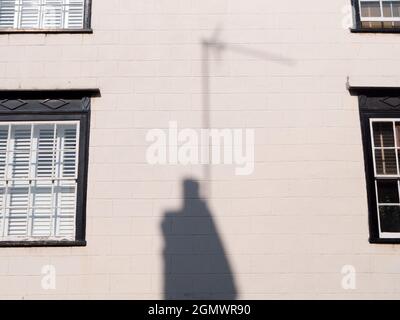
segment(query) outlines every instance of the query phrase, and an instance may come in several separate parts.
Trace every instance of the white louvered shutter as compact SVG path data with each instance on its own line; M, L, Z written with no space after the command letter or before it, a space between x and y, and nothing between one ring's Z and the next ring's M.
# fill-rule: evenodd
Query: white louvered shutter
M10 161L9 167L11 176L10 183L8 183L8 197L9 207L8 212L9 216L8 221L8 236L26 236L28 232L28 218L29 196L29 185L30 163L30 154L32 138L32 125L11 125L11 142L10 144L12 152L9 153L8 158Z
M58 177L63 179L58 180L60 181L57 187L57 210L58 208L57 217L57 233L61 235L69 235L75 228L76 185L74 181L77 177L77 133L76 126L66 125L60 125L58 131L58 136L60 147L59 159L60 163L58 167ZM72 180L63 180L65 179L74 179Z
M54 175L55 159L56 138L55 127L52 123L47 125L36 125L34 133L34 142L36 145L35 152L33 152L34 159L36 159L33 170L37 179L32 186L32 237L43 237L52 235L53 200L53 183L52 179Z
M6 186L5 181L6 165L7 149L9 137L9 126L7 125L5 126L0 126L0 237L4 236L3 235L3 230L5 218L5 200Z
M0 3L0 28L11 28L15 27L16 7L16 0L1 0Z
M7 125L0 125L0 238L12 240L57 239L74 240L75 236L76 204L78 152L78 138L79 124L67 122L45 123L36 122L29 124L12 123Z
M41 0L22 0L21 2L19 22L19 27L23 29L38 28L40 27L41 12Z
M67 29L82 29L84 25L85 4L85 0L66 0L67 3L65 13L65 23L64 27Z
M63 21L64 9L63 0L41 0L44 1L43 3L42 24L42 28L46 29L57 28L63 28Z
M9 127L7 124L6 126L2 125L1 127L0 125L0 181L4 181L6 168L6 163L7 149L9 137Z

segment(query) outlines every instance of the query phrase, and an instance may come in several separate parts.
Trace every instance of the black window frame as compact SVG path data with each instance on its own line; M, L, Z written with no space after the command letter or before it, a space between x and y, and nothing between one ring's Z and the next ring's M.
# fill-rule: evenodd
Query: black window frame
M91 97L97 97L101 95L98 89L80 89L78 90L52 90L32 91L12 90L0 91L0 122L19 121L57 121L74 120L80 122L80 132L78 162L76 229L75 240L71 241L58 240L24 241L4 241L0 240L0 247L25 247L62 246L66 247L77 246L86 246L86 217L87 185L89 153L90 121Z
M365 175L367 191L368 211L369 237L369 242L379 244L400 244L400 238L380 238L376 193L374 165L373 161L371 136L370 119L381 119L396 118L400 119L400 88L378 87L349 87L350 94L358 96L359 112L363 147Z
M353 10L354 27L349 29L351 32L356 33L400 33L400 27L392 28L363 28L362 25L361 21L360 12L359 0L351 0L351 3Z
M27 34L25 33L32 34L38 34L42 33L47 34L59 34L63 33L70 34L90 34L94 32L91 25L92 21L92 0L85 0L84 9L84 16L83 27L80 29L68 29L64 28L56 29L57 28L47 29L32 28L20 29L10 28L4 29L0 29L0 34Z

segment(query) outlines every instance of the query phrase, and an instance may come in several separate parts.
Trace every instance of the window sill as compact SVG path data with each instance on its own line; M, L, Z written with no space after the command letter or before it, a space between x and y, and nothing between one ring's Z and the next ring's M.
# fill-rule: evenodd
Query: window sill
M87 29L0 29L0 35L3 34L91 34L93 33L93 29L89 28Z
M374 244L400 244L400 238L370 238L369 241L369 243Z
M371 29L365 28L352 28L349 30L353 33L384 33L395 34L400 33L400 28L387 29L383 29L379 28L377 29L369 28Z
M78 240L74 241L0 241L0 248L5 247L13 248L22 247L82 247L87 245L86 241L84 240Z

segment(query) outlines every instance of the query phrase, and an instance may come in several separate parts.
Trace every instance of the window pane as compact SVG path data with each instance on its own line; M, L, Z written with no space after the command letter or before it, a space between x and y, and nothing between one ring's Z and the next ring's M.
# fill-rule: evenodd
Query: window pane
M20 17L21 23L20 21L21 28L39 28L40 6L40 0L22 0L21 13L21 19Z
M29 177L30 161L31 139L31 126L21 125L13 125L11 131L11 136L13 142L11 146L12 156L12 161L11 165L12 169L12 178L19 180L21 179L25 179Z
M400 232L400 206L380 206L379 209L380 224L381 228L381 232Z
M0 236L1 236L3 231L4 225L4 224L5 218L4 220L5 212L5 189L6 188L2 187L0 189Z
M66 17L66 28L76 29L83 28L84 16L84 1L82 0L70 0L69 5L67 8Z
M386 150L384 149L378 149L374 151L376 152L375 153L376 173L380 175L393 175L397 174L397 168L395 150L393 149Z
M380 2L378 1L370 2L365 1L361 1L361 16L364 17L381 17L381 13Z
M384 1L383 4L383 16L386 17L400 17L400 2L398 1Z
M8 131L8 126L0 126L0 179L5 179L6 161L7 151Z
M0 0L0 28L13 28L14 26L15 12L15 0Z
M400 1L395 1L391 3L393 4L392 5L393 17L400 17Z
M67 235L74 234L75 230L75 210L76 186L69 186L64 183L60 183L60 185L56 187L57 193L56 201L57 211L57 222L56 220L57 233L61 235Z
M382 25L383 28L393 28L394 26L394 22L390 21L389 22L385 21L387 22L383 22Z
M37 140L37 146L36 159L37 157L36 166L36 177L54 177L54 165L56 160L55 157L56 140L55 135L55 125L42 125L35 127L35 137Z
M377 181L378 195L378 202L381 203L399 203L399 197L398 184L397 180L379 180Z
M33 202L32 217L32 236L50 236L51 234L52 216L54 211L52 207L53 203L52 199L53 199L51 182L46 186L40 186L32 187L31 191L32 195Z
M8 235L13 236L27 236L28 216L29 188L25 187L14 187L10 189L10 196L9 206L10 204L9 212L8 231Z
M77 130L76 125L59 125L57 130L60 137L60 151L59 158L61 162L60 164L60 168L59 177L75 177L76 173L76 156L77 148L76 150L77 144Z
M386 17L392 17L392 2L387 1L389 2L383 2L383 16Z
M395 129L396 141L397 147L400 147L400 122L396 122L395 125Z
M373 128L374 146L377 147L394 147L394 142L393 123L391 122L374 122L372 126Z
M382 22L374 22L362 21L361 25L362 25L363 28L373 28L377 29L378 28L382 28Z

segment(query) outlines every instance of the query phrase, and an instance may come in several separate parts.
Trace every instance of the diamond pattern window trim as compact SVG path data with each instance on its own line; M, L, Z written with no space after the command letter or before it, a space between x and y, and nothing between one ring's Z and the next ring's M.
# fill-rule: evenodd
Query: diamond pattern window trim
M15 110L27 104L28 103L22 100L16 99L18 100L8 100L8 99L0 102L0 105L10 110Z
M382 100L381 101L387 105L393 108L397 108L400 107L400 98L398 97L390 97L386 98Z
M58 109L68 104L70 104L69 103L61 99L48 99L42 102L41 103L41 104L53 110Z

